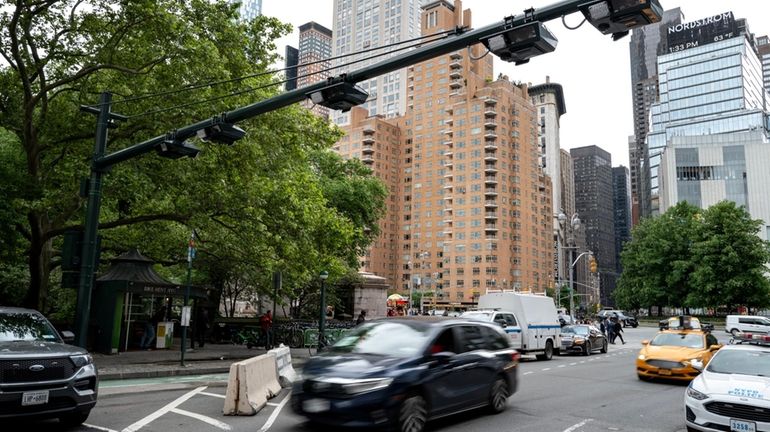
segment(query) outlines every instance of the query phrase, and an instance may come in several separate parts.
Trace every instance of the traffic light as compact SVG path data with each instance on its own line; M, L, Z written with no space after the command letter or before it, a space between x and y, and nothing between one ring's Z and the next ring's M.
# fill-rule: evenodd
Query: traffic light
M590 271L593 273L596 273L597 271L597 267L598 267L596 259L592 256L589 260Z

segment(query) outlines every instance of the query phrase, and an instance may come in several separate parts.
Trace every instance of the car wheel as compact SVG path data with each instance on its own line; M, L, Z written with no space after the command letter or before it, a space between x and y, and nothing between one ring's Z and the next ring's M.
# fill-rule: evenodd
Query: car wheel
M608 351L608 343L606 339L604 339L601 350L601 353L607 353Z
M590 342L591 341L586 341L584 348L584 353L582 353L586 356L590 356L592 353L593 348Z
M637 328L638 327L638 323L634 323L632 326L633 328Z
M738 338L740 333L741 332L737 329L733 329L732 328L731 333L734 338Z
M506 409L507 405L507 400L509 396L508 386L506 380L502 377L498 377L491 388L489 399L489 408L493 414L500 413Z
M686 427L687 432L701 432L689 426Z
M79 426L86 421L90 414L90 410L83 412L74 412L63 415L59 417L59 422L63 424L67 428L75 427Z
M427 404L423 397L418 395L414 395L407 398L402 404L399 411L398 426L398 432L419 432L423 431L427 420Z
M554 349L552 340L548 339L546 342L545 351L544 349L544 354L540 354L536 356L538 360L551 360L552 358Z

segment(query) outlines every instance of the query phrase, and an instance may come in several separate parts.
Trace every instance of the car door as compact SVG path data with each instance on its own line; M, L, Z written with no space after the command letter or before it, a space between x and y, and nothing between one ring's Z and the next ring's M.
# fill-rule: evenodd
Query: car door
M506 322L506 327L503 329L508 336L510 341L513 348L517 349L521 349L522 339L522 333L521 328L518 323L515 316L510 313L499 313L498 316Z
M489 349L488 335L482 331L482 325L467 324L459 326L459 336L460 352L453 361L454 366L453 371L457 372L457 382L464 382L463 389L468 395L460 402L465 406L486 402L492 384L495 378L495 360Z
M428 393L431 410L431 416L439 416L456 411L465 399L466 387L472 385L468 374L463 371L467 368L468 355L461 357L459 339L459 328L455 325L442 330L429 346L428 353L429 358L428 365L428 376L425 388Z
M597 349L602 347L604 343L604 335L600 331L600 330L590 325L589 330L589 338L591 345L593 349Z

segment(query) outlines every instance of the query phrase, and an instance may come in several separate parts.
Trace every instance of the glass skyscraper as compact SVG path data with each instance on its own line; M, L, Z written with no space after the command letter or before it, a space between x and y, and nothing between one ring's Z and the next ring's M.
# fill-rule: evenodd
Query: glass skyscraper
M262 0L230 0L230 4L238 4L239 17L241 21L250 21L261 15L262 5Z
M762 66L757 53L753 35L747 30L745 20L735 20L731 11L717 16L685 24L679 24L668 28L668 48L671 53L658 57L659 100L651 108L651 130L647 136L647 167L643 166L642 170L649 169L649 178L644 186L649 188L649 202L652 216L660 212L658 171L662 153L674 136L697 136L732 133L759 129L765 127L768 97L763 85Z

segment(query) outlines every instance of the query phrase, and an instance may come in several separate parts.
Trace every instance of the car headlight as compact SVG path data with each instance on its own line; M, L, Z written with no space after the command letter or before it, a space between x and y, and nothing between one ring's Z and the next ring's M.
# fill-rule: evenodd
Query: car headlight
M572 341L576 344L581 344L585 342L585 339L581 338L576 338Z
M639 360L645 360L646 358L647 357L643 354L639 354L638 357Z
M686 393L689 397L700 401L708 398L708 395L705 394L696 390L689 386L688 387Z
M89 354L82 354L80 355L74 355L70 356L70 358L75 366L75 367L80 368L90 364L93 362L92 356Z
M342 384L342 386L348 394L358 394L382 389L387 387L392 383L393 379L391 378L374 378L370 379L350 380Z

